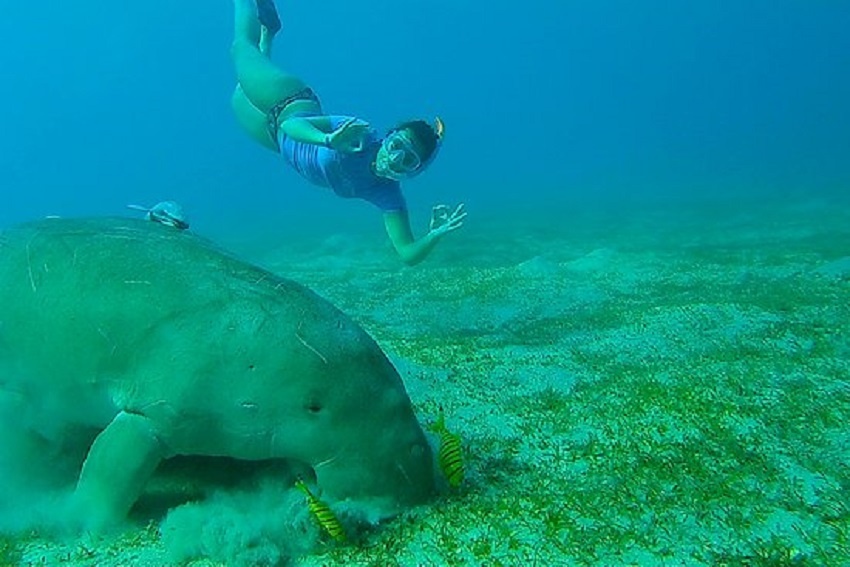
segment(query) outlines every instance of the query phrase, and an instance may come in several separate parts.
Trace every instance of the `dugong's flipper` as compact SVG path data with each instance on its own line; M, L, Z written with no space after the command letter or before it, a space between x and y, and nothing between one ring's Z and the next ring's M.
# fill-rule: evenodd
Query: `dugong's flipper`
M159 441L155 435L150 420L146 417L121 411L97 437L90 449L83 466L74 497L74 505L86 514L81 520L89 528L97 529L124 517L138 496L147 481L163 457L163 451Z

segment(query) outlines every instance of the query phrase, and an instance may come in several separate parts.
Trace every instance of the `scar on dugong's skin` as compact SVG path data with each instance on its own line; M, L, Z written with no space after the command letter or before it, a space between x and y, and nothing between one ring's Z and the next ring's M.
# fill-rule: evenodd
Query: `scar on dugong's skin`
M48 219L0 232L0 388L23 396L34 425L50 422L54 429L40 433L49 438L80 427L100 431L87 452L73 500L89 527L99 527L126 515L160 460L177 455L225 456L248 460L287 458L311 465L325 500L345 500L386 517L429 498L435 490L433 456L398 373L368 334L338 309L305 287L233 257L192 234L141 220L115 219L70 220Z

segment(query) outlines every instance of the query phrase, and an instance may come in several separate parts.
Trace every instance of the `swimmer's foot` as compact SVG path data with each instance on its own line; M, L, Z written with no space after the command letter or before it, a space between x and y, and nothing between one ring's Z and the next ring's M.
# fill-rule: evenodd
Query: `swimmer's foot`
M258 17L261 24L267 29L270 36L274 36L282 27L278 12L274 3L274 0L256 0Z

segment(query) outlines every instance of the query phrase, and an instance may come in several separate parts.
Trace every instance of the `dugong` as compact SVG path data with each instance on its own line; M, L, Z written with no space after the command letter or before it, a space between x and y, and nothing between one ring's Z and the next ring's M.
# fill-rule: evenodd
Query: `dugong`
M93 431L72 501L88 527L101 527L125 516L161 460L178 455L223 456L248 460L288 458L313 468L324 501L346 501L383 518L425 501L436 491L433 455L399 375L373 339L346 315L308 288L234 257L194 234L161 224L133 219L63 219L51 218L0 231L0 393L20 404L22 418L46 440L60 440L75 431Z

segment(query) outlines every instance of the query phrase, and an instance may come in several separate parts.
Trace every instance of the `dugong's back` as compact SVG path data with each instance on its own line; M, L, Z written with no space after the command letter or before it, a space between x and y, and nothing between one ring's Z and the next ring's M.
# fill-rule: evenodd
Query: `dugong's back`
M132 219L97 219L47 219L0 232L0 357L4 348L16 348L15 357L44 365L57 379L93 381L98 375L119 372L120 368L109 369L103 354L106 350L116 365L126 364L133 356L124 350L134 348L155 325L181 315L218 309L231 301L272 293L275 305L314 316L339 316L337 310L304 287L272 275L223 252L197 236L155 223Z

